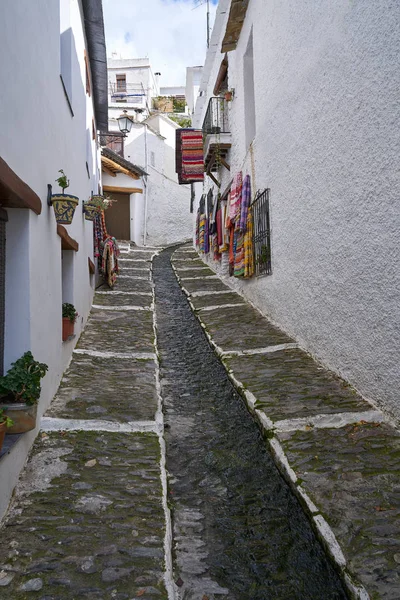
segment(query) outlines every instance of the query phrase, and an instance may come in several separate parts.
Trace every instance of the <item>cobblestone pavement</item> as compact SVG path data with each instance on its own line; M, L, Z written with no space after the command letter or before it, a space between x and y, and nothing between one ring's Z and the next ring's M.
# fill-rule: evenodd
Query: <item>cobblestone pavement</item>
M162 431L163 421L158 390L158 362L155 350L155 333L153 325L153 289L151 279L152 251L143 252L125 247L121 262L123 273L133 273L119 280L113 292L104 287L95 293L93 309L56 396L42 423L42 428L20 481L14 501L1 530L0 561L0 597L9 600L36 598L43 600L159 600L173 598L172 580L169 576L171 561L168 540L168 517ZM140 280L131 265L140 265Z
M106 286L96 291L93 309L55 398L45 417L1 531L0 560L0 597L9 600L159 600L234 600L325 600L345 598L343 589L314 532L334 559L347 589L359 598L399 600L400 529L399 518L399 436L389 424L344 383L314 363L290 338L274 327L211 271L188 245L173 253L173 267L200 325L187 304L170 266L171 249L158 255L156 249L139 250L125 245L121 258L122 274L112 292ZM164 417L161 404L161 390L165 400L165 432L168 449L169 483L165 466ZM170 509L173 516L173 556L171 552ZM153 263L156 275L157 307L154 302ZM157 354L156 316L161 363Z
M172 260L176 275L211 345L222 361L231 380L264 432L277 465L301 503L319 537L339 569L349 594L361 599L400 600L400 434L387 420L383 414L371 406L343 381L319 365L292 340L270 323L221 280L210 277L213 273L210 269L203 271L204 263L188 244L175 251Z
M231 384L221 363L215 355L190 309L171 269L170 250L160 254L154 261L157 326L161 368L161 388L164 401L169 492L168 499L172 514L174 546L174 579L180 584L180 597L189 600L225 598L231 600L329 600L346 598L341 583L314 534L308 520L299 503L277 469L255 422ZM288 338L279 334L280 343ZM266 322L263 329L272 329Z

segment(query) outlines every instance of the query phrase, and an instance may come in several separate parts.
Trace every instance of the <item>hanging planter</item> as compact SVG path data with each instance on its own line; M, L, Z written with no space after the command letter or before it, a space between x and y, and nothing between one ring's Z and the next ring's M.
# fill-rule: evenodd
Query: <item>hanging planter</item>
M90 221L94 220L97 214L99 214L100 210L98 206L94 205L91 201L87 202L83 202L83 209L84 215L86 220Z
M69 194L65 194L65 190L69 185L69 181L63 170L58 170L62 175L56 180L63 191L61 194L51 194L51 205L53 206L57 224L71 224L75 210L79 202L79 198Z

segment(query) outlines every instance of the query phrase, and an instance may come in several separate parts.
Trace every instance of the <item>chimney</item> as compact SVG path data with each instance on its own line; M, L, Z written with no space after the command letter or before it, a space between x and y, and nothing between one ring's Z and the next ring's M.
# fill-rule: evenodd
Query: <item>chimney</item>
M159 72L157 72L153 75L155 75L156 88L155 92L156 96L159 96L160 94L160 89L159 80L161 76L161 73Z

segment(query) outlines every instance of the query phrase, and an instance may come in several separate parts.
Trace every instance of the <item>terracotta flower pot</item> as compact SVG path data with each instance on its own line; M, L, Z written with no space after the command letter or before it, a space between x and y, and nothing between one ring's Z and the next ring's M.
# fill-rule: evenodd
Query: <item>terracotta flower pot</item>
M11 403L7 404L0 404L0 408L2 408L7 417L11 418L15 423L10 427L6 428L6 433L9 434L24 433L33 429L36 427L37 407L37 403L30 405L23 403Z
M62 323L62 341L66 341L68 338L74 334L74 322L69 319L70 318L64 317L63 316Z
M62 224L71 224L74 214L76 207L79 202L79 198L68 194L54 194L51 198L57 223Z

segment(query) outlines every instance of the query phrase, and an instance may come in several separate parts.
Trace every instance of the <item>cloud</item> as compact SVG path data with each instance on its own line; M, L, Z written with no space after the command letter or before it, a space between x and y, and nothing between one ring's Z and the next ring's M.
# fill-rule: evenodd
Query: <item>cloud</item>
M132 58L149 57L153 72L161 71L160 86L185 85L186 67L204 64L206 49L206 4L196 7L197 1L193 0L146 0L140 3L132 0L103 0L103 8L107 49L108 57L115 51L121 58ZM210 0L211 26L215 15L217 0Z

